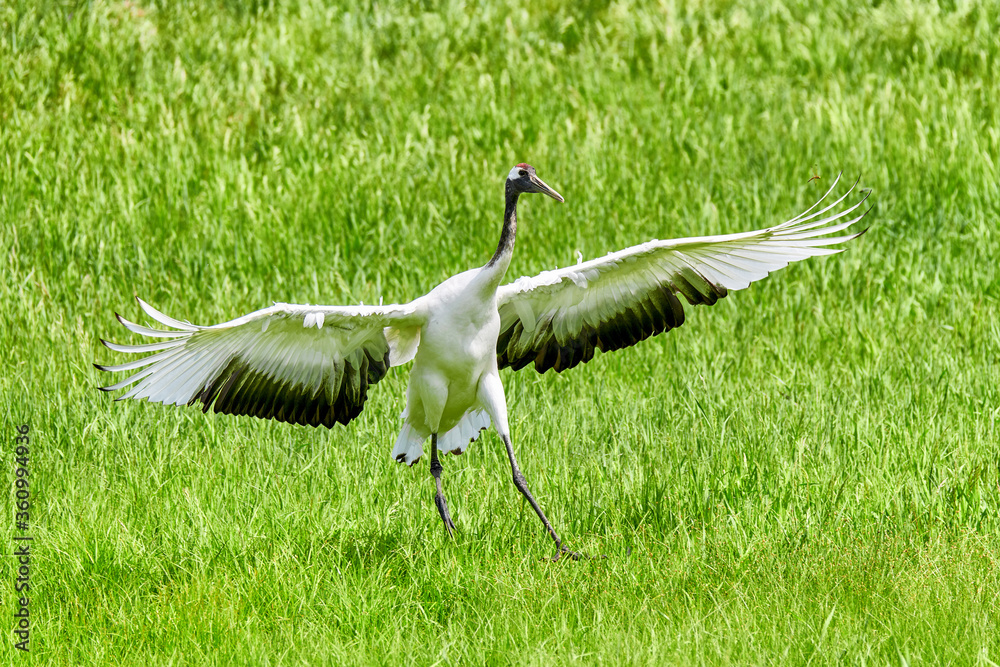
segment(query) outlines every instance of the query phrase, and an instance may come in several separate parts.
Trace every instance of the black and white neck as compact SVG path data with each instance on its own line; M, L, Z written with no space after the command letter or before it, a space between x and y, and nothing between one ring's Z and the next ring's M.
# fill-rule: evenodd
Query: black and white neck
M509 266L513 252L517 228L517 213L516 209L519 196L525 193L544 193L560 202L564 201L562 196L538 178L533 167L525 163L519 163L512 168L508 175L505 186L505 203L504 220L499 242L495 253L484 269L499 283Z
M513 252L517 228L517 202L521 193L514 185L509 177L505 185L505 205L503 223L500 237L496 251L487 265L488 267L501 266L504 272L509 265Z

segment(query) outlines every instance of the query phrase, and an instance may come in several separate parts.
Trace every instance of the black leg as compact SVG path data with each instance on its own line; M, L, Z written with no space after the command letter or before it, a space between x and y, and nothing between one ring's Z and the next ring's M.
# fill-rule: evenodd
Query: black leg
M509 436L504 435L503 439L511 465L514 485L528 501L542 522L555 543L557 551L551 560L554 562L559 560L564 553L568 555L574 560L580 559L580 554L571 551L562 545L561 540L528 488L525 479L518 466Z
M453 537L453 532L455 526L450 516L445 497L442 491L441 476L443 469L438 457L437 434L435 433L431 435L431 462L430 467L431 473L435 480L436 488L435 503L444 524L449 537Z

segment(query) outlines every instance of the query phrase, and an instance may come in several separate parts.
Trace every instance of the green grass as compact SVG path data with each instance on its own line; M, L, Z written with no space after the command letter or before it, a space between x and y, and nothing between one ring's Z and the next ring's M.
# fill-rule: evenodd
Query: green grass
M0 304L5 367L1 377L8 497L0 539L13 545L13 427L28 420L33 428L32 654L39 664L837 664L994 664L1000 661L1000 233L1000 52L998 3L641 2L319 3L32 3L0 5ZM560 375L504 372L516 450L534 493L570 546L608 559L544 564L550 542L512 486L501 442L489 432L464 456L445 458L445 485L460 535L444 539L426 465L407 469L390 461L407 374L397 369L374 390L362 416L347 428L316 430L109 399L91 362L116 359L97 339L127 340L112 312L138 318L135 294L175 316L208 325L276 302L346 303L407 300L490 257L501 225L503 176L524 159L567 198L566 204L527 198L510 278L647 240L757 228L790 217L824 191L838 171L874 190L870 232L841 255L799 263L710 308L690 309L683 328ZM15 561L0 559L0 615L13 627ZM1 660L26 662L5 635Z

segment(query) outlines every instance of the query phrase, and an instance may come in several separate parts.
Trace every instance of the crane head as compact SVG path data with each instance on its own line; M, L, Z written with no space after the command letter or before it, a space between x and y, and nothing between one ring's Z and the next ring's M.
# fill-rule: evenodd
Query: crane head
M564 198L560 194L550 187L537 177L534 167L525 163L519 163L513 167L508 176L507 182L507 186L519 194L528 193L543 193L560 202L564 202Z

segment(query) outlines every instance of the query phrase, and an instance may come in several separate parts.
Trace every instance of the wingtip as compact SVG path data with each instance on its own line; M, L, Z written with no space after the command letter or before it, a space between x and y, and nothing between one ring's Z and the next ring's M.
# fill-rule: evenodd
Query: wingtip
M853 222L857 222L865 218L875 207L875 203L874 202ZM866 193L863 199L859 203L865 202L871 194L873 190L869 189ZM872 227L874 223L873 223L860 232L858 236L865 233Z
M141 310L147 314L150 314L150 309L156 312L150 305L137 295L134 297Z

